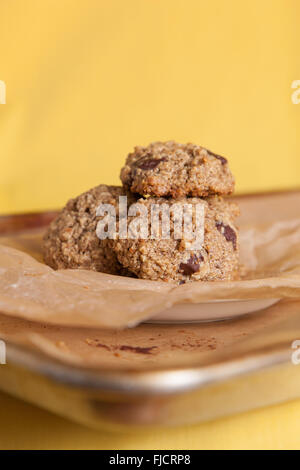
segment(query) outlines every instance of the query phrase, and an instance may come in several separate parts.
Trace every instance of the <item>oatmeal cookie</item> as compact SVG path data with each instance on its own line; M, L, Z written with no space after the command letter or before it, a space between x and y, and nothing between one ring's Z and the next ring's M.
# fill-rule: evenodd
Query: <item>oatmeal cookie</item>
M56 218L50 225L48 230L44 237L43 248L44 259L47 264L55 269L72 269L77 268L98 271L113 274L124 274L124 270L118 261L115 254L108 245L107 239L101 240L97 237L96 231L96 227L100 217L96 216L96 210L100 203L105 204L112 204L116 209L116 213L118 213L118 200L119 196L127 195L129 204L135 201L134 195L127 193L122 187L112 186L100 185L70 200Z
M180 144L173 141L167 142L155 142L146 147L139 146L134 148L134 152L129 154L120 175L123 185L132 192L142 195L159 196L170 196L174 198L186 196L194 196L205 197L216 194L225 195L233 192L235 182L226 159L202 147L190 143L186 144Z
M144 234L144 238L132 238L131 234L135 233L131 226L134 221L134 228L139 226L141 211L135 216L128 216L128 232L129 236L126 240L118 238L110 242L119 262L127 269L132 272L140 278L153 280L174 281L181 283L198 280L206 281L223 280L231 280L238 277L239 248L238 239L238 231L234 222L239 213L238 206L218 196L214 196L206 199L192 198L182 198L175 200L168 198L143 198L136 201L147 208L147 214L151 213L152 204L167 205L170 209L174 203L182 207L187 204L194 209L197 204L202 204L204 208L204 243L195 249L195 245L191 248L190 241L182 234L181 239L177 235L176 221L178 224L178 214L170 217L170 225L169 238L162 238L163 219L161 215L160 220L159 231L153 230L153 220L148 214L148 230ZM195 210L192 210L193 228L195 217ZM157 238L150 238L157 233ZM183 217L180 222L182 228Z

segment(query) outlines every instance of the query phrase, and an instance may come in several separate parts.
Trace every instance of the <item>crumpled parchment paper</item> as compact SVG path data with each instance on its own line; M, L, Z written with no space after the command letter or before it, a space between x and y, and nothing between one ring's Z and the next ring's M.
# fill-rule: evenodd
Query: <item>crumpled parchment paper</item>
M231 282L194 282L179 286L173 284L122 277L82 270L64 270L54 271L43 263L41 255L41 242L44 229L14 233L0 237L0 311L4 314L39 322L74 327L121 328L135 325L177 304L194 303L218 299L283 298L300 298L300 192L233 198L240 204L242 215L239 222L241 237L241 262L244 267L243 280Z

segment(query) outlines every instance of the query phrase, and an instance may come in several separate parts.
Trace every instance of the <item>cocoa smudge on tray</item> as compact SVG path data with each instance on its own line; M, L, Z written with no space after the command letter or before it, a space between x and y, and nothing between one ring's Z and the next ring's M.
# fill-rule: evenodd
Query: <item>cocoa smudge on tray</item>
M115 356L116 355L116 351L127 351L140 354L152 354L152 350L157 349L157 346L145 347L134 346L126 345L108 345L101 343L96 340L86 339L86 343L90 346L99 347L111 352L115 352Z
M118 348L122 351L130 351L142 354L151 354L151 352L152 350L157 348L156 346L146 347L136 347L125 345L121 346Z
M174 349L185 351L185 352L197 350L207 350L205 349L216 350L217 348L217 343L215 340L211 339L196 339L188 338L182 342L178 343L174 342L170 344L170 349L172 350L176 350Z

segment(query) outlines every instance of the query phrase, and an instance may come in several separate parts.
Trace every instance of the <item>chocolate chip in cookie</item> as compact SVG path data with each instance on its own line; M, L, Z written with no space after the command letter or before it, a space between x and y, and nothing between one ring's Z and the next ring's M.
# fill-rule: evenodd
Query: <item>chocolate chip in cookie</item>
M220 222L216 222L216 226L218 230L222 233L227 241L232 242L233 246L236 251L237 248L237 237L236 233L234 229L228 225L223 224L225 223Z
M191 275L199 271L200 269L200 263L204 261L204 259L202 255L198 255L192 254L189 259L186 263L180 263L179 267L179 271L184 274L187 275Z

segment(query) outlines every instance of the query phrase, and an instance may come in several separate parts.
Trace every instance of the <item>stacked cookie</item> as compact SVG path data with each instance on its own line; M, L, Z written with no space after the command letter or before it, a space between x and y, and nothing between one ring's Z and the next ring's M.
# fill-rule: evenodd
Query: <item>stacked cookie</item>
M121 170L122 187L101 185L68 202L66 206L50 226L44 238L44 256L46 263L56 269L74 268L89 269L114 274L134 276L145 279L169 281L180 283L198 280L208 281L219 280L232 280L238 276L239 249L238 244L238 231L234 223L239 211L237 205L222 198L234 191L234 179L226 159L202 147L191 144L184 145L173 142L155 142L146 147L136 147L134 152L128 155L125 166ZM96 233L96 228L100 218L95 211L100 204L112 204L116 209L117 219L119 215L119 196L126 196L128 208L134 203L138 203L140 207L150 214L152 205L174 208L174 203L178 209L189 207L193 208L200 204L204 207L204 242L195 248L183 236L178 239L176 222L174 218L170 220L169 237L163 237L160 229L154 237L120 237L117 230L113 238L99 239ZM140 214L127 215L127 227L138 225ZM147 234L153 233L152 220L149 216Z

